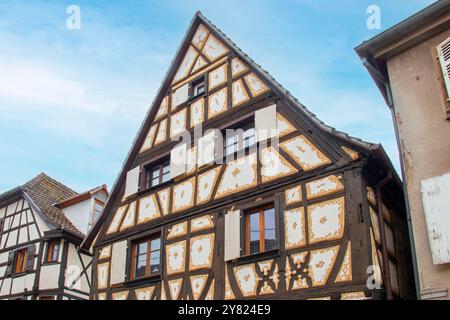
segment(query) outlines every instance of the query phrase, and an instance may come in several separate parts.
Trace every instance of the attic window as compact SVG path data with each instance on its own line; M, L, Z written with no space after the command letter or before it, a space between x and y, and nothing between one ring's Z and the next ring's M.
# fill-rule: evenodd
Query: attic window
M148 166L145 170L146 172L146 188L151 188L166 182L170 180L171 179L170 172L170 164L168 160L167 160L157 164Z
M203 76L195 80L191 83L191 98L195 98L199 96L204 94L206 92L205 77Z

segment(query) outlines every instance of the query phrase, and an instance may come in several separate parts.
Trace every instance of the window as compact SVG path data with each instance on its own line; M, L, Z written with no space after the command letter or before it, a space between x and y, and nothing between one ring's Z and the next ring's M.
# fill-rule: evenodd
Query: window
M242 128L230 129L226 129L225 136L225 155L227 156L233 154L238 151L249 147L255 143L255 130L252 124L248 124Z
M206 90L205 83L205 78L203 77L200 78L192 82L191 85L192 90L191 94L191 98L197 97L198 96L204 94Z
M26 271L27 257L27 250L26 248L17 251L15 256L14 271L16 273L21 273Z
M58 261L59 252L59 248L60 242L59 240L50 240L47 245L47 249L46 262L54 262Z
M156 186L160 184L168 181L171 179L170 172L170 163L168 162L164 162L164 163L159 165L153 166L146 168L147 183L146 187L148 188Z
M90 230L99 218L101 214L104 207L104 203L101 201L97 199L94 199L94 203L92 216L88 226L88 231Z
M161 242L159 237L153 238L135 242L132 246L131 278L131 279L135 279L149 276L159 274L160 270L160 260Z
M275 212L273 204L259 208L250 210L246 212L246 253L249 255L269 251L275 249L276 240L275 236Z

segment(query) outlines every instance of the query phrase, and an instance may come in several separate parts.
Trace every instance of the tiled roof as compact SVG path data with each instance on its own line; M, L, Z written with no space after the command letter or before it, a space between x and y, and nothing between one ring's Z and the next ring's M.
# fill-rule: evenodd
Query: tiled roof
M62 210L54 206L54 204L77 195L78 193L66 186L43 173L42 173L20 187L32 200L36 206L37 206L50 222L59 227L67 230L80 236L84 237L84 234L78 230L66 216Z

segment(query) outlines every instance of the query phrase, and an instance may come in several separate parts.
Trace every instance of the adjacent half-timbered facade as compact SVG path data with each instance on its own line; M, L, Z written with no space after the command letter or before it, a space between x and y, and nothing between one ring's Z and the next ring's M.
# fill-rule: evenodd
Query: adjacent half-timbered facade
M327 299L411 298L410 260L401 183L381 146L364 142L337 131L321 122L201 14L197 12L158 94L137 136L99 221L83 243L88 248L94 243L94 271L91 298L120 300L209 299Z
M74 221L83 221L96 214L94 204L90 207L84 209L83 202L89 200L96 204L95 199L105 202L108 192L104 186L92 190L81 195L53 179L42 173L35 178L21 186L0 195L0 299L49 300L57 300L88 299L91 285L92 265L92 256L87 252L80 252L79 247L87 231L82 232L67 216L58 206L64 204L64 209L71 213ZM69 205L66 200L72 201Z

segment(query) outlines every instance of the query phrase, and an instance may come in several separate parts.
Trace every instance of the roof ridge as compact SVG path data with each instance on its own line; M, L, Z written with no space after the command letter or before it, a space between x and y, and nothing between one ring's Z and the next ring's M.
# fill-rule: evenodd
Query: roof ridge
M44 179L48 180L62 188L63 188L72 193L74 193L74 195L78 195L79 193L75 191L71 188L57 180L51 177L44 172L42 172L35 177L22 185L21 187L25 187L30 185L32 183L39 179Z

